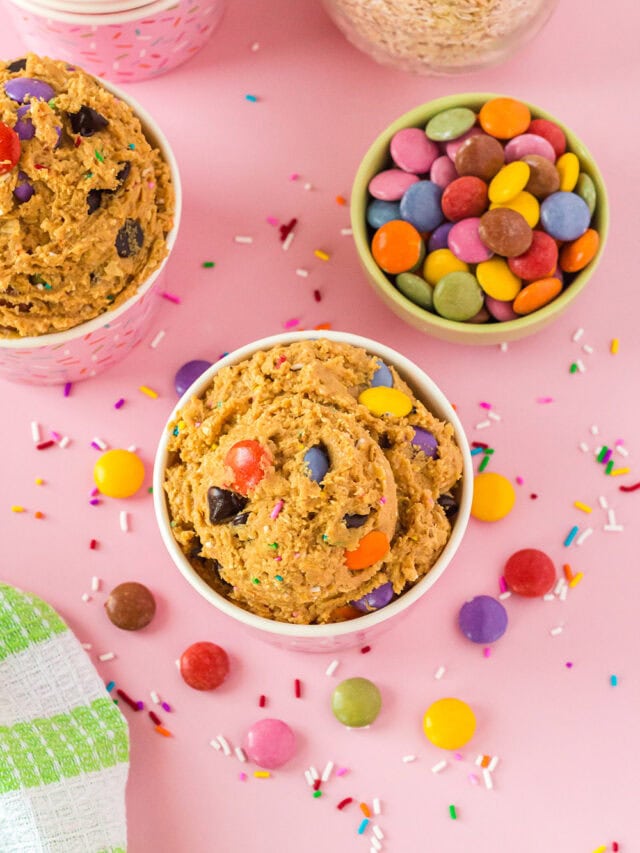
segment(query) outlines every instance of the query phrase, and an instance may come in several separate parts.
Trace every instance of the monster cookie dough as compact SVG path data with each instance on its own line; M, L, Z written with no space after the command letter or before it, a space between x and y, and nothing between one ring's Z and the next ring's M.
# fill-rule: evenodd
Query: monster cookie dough
M77 67L29 54L25 59L0 64L0 122L12 132L20 155L16 163L0 176L0 337L35 336L65 330L87 321L125 302L167 255L166 236L172 225L174 201L169 169L158 150L146 139L139 120L130 107Z
M323 339L302 341L256 353L246 361L221 369L201 398L190 399L171 424L165 485L173 535L199 575L221 594L253 613L278 621L304 624L337 621L344 617L345 606L366 596L376 607L373 591L392 586L393 594L383 596L384 604L428 573L449 538L455 502L449 494L462 475L462 455L456 444L452 425L437 420L416 398L395 370L360 348Z

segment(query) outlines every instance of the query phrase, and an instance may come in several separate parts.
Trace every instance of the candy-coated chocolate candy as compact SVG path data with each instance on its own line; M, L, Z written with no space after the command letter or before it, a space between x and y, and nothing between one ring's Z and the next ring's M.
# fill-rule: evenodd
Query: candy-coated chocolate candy
M460 748L470 741L474 734L476 726L475 716L470 706L463 701L456 698L443 698L432 703L426 711L423 720L423 727L426 737L437 747L447 750L455 750Z
M529 125L528 132L545 138L553 147L556 157L561 156L566 149L566 137L563 131L557 124L545 119L533 119Z
M343 606L336 608L331 612L329 621L332 623L337 622L349 621L356 618L360 618L362 615L361 611L350 605L343 605Z
M552 237L561 241L568 241L575 240L585 232L589 226L591 214L585 201L575 193L567 191L560 191L550 195L542 202L540 214L541 223L546 232Z
M363 536L359 542L357 548L351 551L345 551L345 560L347 568L351 570L360 570L369 568L384 558L389 550L389 540L385 533L377 530L373 530Z
M494 642L504 634L507 628L508 618L506 610L500 601L490 596L480 594L464 604L460 609L458 619L460 629L464 635L474 643L488 644Z
M532 240L532 230L520 213L505 207L499 207L485 213L480 219L479 230L480 239L491 250L505 257L514 257L520 255L530 247Z
M236 517L244 508L249 501L245 496L226 489L214 486L209 488L207 492L207 499L210 523L215 525L224 523L230 521Z
M21 141L29 140L33 138L35 134L35 128L31 119L29 116L30 110L30 104L26 104L19 107L16 114L16 123L15 121L14 129Z
M423 268L424 280L433 287L438 281L450 272L469 272L469 267L465 262L460 260L447 248L443 248L429 253L426 258Z
M530 166L530 176L525 189L529 193L541 200L559 189L560 185L560 178L556 166L546 158L535 154L529 154L522 158L525 163Z
M395 220L400 219L400 206L399 202L384 201L379 199L373 199L369 204L367 208L366 219L370 227L377 229L391 220Z
M599 247L599 233L593 229L588 229L585 233L575 240L564 245L560 253L559 263L562 270L569 273L577 272L584 268L595 256Z
M308 449L305 453L303 459L306 475L313 481L321 484L329 469L330 461L326 448L323 444L318 444Z
M422 129L416 128L405 128L395 133L390 142L390 152L392 160L401 169L412 174L426 174L439 154L438 146L428 138Z
M371 387L393 387L394 382L392 373L388 366L380 360L377 361L378 366L373 375L371 381Z
M428 252L431 252L448 247L448 234L453 226L453 222L444 222L433 231L430 236L428 242Z
M4 123L0 122L0 175L10 172L17 164L20 158L21 149L19 136L15 131Z
M463 107L457 107L445 110L432 117L426 125L425 132L428 138L435 141L447 141L457 139L467 132L475 123L476 119L475 113L470 109Z
M500 171L505 161L504 149L498 140L485 134L481 134L467 139L458 147L455 157L456 170L460 176L474 176L488 182Z
M528 597L536 597L543 596L551 590L556 580L556 572L553 562L547 554L538 549L526 548L518 551L511 555L505 564L504 577L508 587L512 592Z
M348 727L355 728L367 726L373 723L379 714L382 704L381 694L376 685L368 679L360 677L354 677L343 681L337 685L333 692L331 703L333 713L339 722Z
M273 718L267 718L258 721L249 728L243 740L243 748L248 758L258 766L268 770L275 769L284 765L294 756L296 749L296 738L294 732L284 721Z
M19 203L26 203L33 196L35 192L34 188L28 179L26 173L19 171L18 174L18 180L12 193Z
M484 299L483 292L474 275L468 272L452 272L441 278L434 288L434 307L438 314L446 319L460 321L467 321L476 315L483 305Z
M572 152L567 152L557 159L556 166L560 180L560 191L571 192L576 187L580 172L580 163L578 157Z
M430 172L430 180L439 186L444 189L446 186L458 177L455 165L445 154L436 159L432 165Z
M562 281L554 276L536 280L523 287L515 298L513 304L513 310L519 315L523 315L531 313L541 308L553 300L562 290Z
M504 301L496 299L487 294L485 297L485 306L493 318L499 322L507 322L520 318L513 310L511 300Z
M530 248L520 256L508 259L509 268L518 277L527 281L531 281L552 275L557 266L558 256L558 249L555 240L544 232L534 229Z
M487 101L481 109L478 118L482 129L488 134L499 139L510 139L526 132L530 125L531 117L529 109L523 102L507 97L499 97Z
M455 163L458 150L466 141L475 136L484 135L480 127L474 126L461 136L444 144L446 155Z
M371 247L372 254L377 264L387 273L396 274L413 270L420 262L424 254L424 243L420 234L414 226L402 220L393 220L380 227L373 236Z
M370 387L361 392L358 398L358 402L367 407L372 414L379 416L388 414L399 417L403 417L410 413L413 407L412 399L403 392L395 388L379 387Z
M144 464L136 453L123 449L112 449L102 454L95 463L93 474L96 485L101 493L107 496L117 498L124 498L132 496L139 490L143 483L145 474Z
M459 507L458 501L452 495L445 493L438 498L437 503L440 505L448 519L452 518L457 514Z
M352 603L355 608L365 613L375 611L381 609L391 602L394 596L393 586L390 582L386 582Z
M537 155L542 157L555 164L556 155L551 143L543 137L530 133L525 133L510 140L505 147L505 161L508 163L522 159L529 155Z
M68 114L72 130L74 134L78 134L83 137L90 137L104 129L108 126L109 122L105 117L91 107L85 106L81 106L78 112Z
M372 178L368 186L369 192L374 198L387 201L396 201L400 200L408 188L419 180L417 176L404 171L400 169L389 169L379 173Z
M470 324L482 324L488 322L492 317L484 306L477 313L466 322Z
M524 189L528 182L530 175L530 169L528 165L521 161L516 161L506 165L498 172L489 185L488 193L490 201L499 204L503 204L514 198Z
M419 426L413 426L414 434L411 440L412 444L422 450L425 455L430 458L435 458L438 453L438 445L437 440L431 432Z
M147 626L152 620L155 614L156 606L154 596L146 586L137 582L125 582L115 587L110 593L104 605L108 617L115 626L124 630L137 631Z
M514 299L521 287L521 280L512 273L506 261L502 258L495 257L477 265L476 272L477 280L485 294L495 300L506 302ZM490 305L485 304L492 316L496 316L492 312Z
M180 367L176 373L174 379L174 386L178 395L182 396L187 390L212 364L207 361L198 359L187 362Z
M365 524L369 517L369 514L346 514L343 516L343 520L347 529L356 529L361 527Z
M497 521L505 517L512 510L515 503L516 495L512 484L507 478L497 472L483 472L476 475L474 479L474 487L471 510L471 515L475 518L482 521Z
M224 464L234 472L234 489L244 495L257 486L263 478L272 461L269 453L258 441L251 439L238 441L230 448L225 457Z
M229 671L229 659L224 649L214 643L203 641L192 644L182 653L179 663L180 673L186 684L195 689L203 691L215 689L221 685L228 675Z
M400 217L404 220L411 223L419 232L430 232L443 221L443 212L441 207L442 189L436 184L429 180L424 180L415 183L406 190L400 201Z
M447 219L456 222L469 217L477 217L486 211L489 203L486 183L479 178L472 176L465 176L456 179L447 186L442 194L442 212Z
M4 85L5 92L10 99L19 103L22 103L31 98L41 100L48 101L55 97L55 91L49 84L43 81L26 77L16 77L6 81Z
M413 273L402 273L396 277L395 282L398 289L405 297L415 304L427 310L431 310L433 306L433 288L421 277Z
M597 193L595 185L591 177L583 172L579 175L575 190L575 192L586 202L592 216L594 214L597 198Z
M538 201L530 192L522 191L515 196L514 198L503 204L491 204L489 209L504 208L509 209L517 212L524 218L529 228L533 228L538 224L540 215L540 205Z
M457 258L467 263L478 263L488 260L492 255L491 250L486 247L479 235L480 217L471 217L455 223L448 236L448 246Z

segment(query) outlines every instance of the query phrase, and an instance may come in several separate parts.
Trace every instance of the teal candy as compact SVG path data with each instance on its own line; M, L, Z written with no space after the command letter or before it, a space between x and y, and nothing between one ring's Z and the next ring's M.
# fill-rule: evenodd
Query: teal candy
M426 126L425 131L428 138L435 141L448 141L456 139L464 134L472 128L476 120L476 114L470 109L463 107L457 107L439 113L429 120Z
M464 322L474 317L482 309L484 302L483 292L474 275L467 272L451 272L441 278L434 288L433 297L434 307L438 314L446 319Z
M415 273L402 273L396 277L395 281L397 289L408 299L415 304L427 310L432 310L433 306L433 289L425 280Z

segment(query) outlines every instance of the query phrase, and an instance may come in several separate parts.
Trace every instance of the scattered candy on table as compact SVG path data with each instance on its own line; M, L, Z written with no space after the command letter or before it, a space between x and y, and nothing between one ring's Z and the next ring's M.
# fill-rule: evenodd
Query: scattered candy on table
M147 626L152 620L156 611L156 604L154 596L146 586L137 582L125 582L112 589L104 605L108 617L114 625L124 630L137 631Z
M133 496L142 486L145 474L144 464L138 455L132 451L121 449L111 449L100 456L94 467L94 480L98 489L104 495L115 498L124 498Z
M278 719L267 718L257 721L248 730L243 741L243 746L248 758L254 762L260 767L267 769L275 769L285 764L294 756L296 749L296 740L294 732L286 723Z
M435 746L448 750L456 750L468 743L473 736L476 728L475 714L467 703L457 698L443 698L432 703L427 709L424 715L423 722L424 733Z
M229 674L229 661L226 651L214 643L203 641L192 644L182 653L179 663L180 673L186 684L197 690L206 691L213 690L220 686Z
M528 548L516 552L509 557L504 568L504 576L508 589L522 596L531 597L543 596L552 589L556 581L556 572L553 562L547 554L538 549Z
M371 725L377 717L382 707L382 701L380 692L376 685L368 679L360 677L354 677L342 681L333 691L331 703L332 710L335 716L342 724L351 728L358 728Z
M474 487L471 511L472 516L478 520L491 522L500 520L510 513L515 503L516 497L515 491L510 481L502 475L495 472L483 472L476 475L474 479Z
M494 642L505 633L508 622L507 611L501 602L490 596L480 594L464 604L459 611L458 620L460 629L464 635L474 643L487 644Z

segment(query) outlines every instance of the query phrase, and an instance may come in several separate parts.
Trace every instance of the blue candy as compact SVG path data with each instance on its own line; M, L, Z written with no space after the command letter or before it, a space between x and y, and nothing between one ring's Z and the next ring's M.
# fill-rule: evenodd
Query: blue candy
M541 223L547 233L553 238L564 241L571 241L577 239L588 229L591 217L591 213L587 204L581 197L572 192L559 191L548 196L542 203L540 211L540 217Z
M431 231L441 224L444 218L441 207L442 188L430 181L424 180L414 184L406 190L400 202L400 215L402 219L410 223L420 232Z
M318 483L322 482L330 466L328 455L324 446L319 444L308 449L305 453L303 459L308 470L306 472L310 479Z
M367 206L366 219L370 227L377 229L391 220L395 220L400 219L400 203L375 199Z
M371 380L371 387L393 387L393 377L389 368L382 361L378 360L379 367L375 371Z

